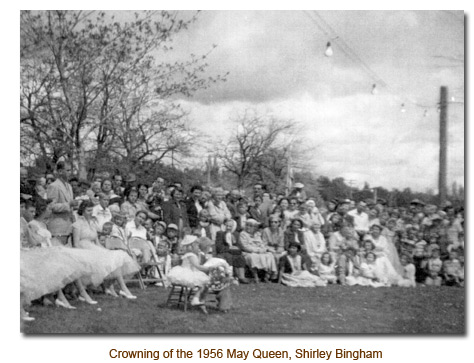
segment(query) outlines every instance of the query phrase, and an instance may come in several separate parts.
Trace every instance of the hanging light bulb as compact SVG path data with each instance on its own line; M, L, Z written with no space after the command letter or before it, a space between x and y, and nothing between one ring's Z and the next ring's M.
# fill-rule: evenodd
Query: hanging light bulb
M333 54L333 50L331 46L331 42L328 41L327 43L327 47L325 53L324 53L326 57L331 57Z
M402 103L401 106L401 110L399 110L403 113L407 112L406 111L404 103Z
M372 88L372 92L371 90L372 95L374 95L378 94L378 90L375 83L374 85L373 83Z
M427 117L428 115L428 111L429 110L425 109L423 115L423 117Z

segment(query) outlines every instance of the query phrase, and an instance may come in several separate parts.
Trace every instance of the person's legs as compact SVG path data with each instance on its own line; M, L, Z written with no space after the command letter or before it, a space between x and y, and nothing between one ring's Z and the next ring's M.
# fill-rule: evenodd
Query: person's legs
M131 293L126 285L122 275L121 275L117 277L117 280L120 286L120 289L119 294L129 299L136 299L136 296L135 296Z
M59 290L57 293L57 298L55 301L56 306L61 307L63 307L69 309L76 309L76 307L72 306L67 299L64 294L62 290Z
M97 301L92 300L92 299L87 292L81 280L76 280L76 285L79 291L80 297L79 295L79 300L86 302L92 305L97 304Z

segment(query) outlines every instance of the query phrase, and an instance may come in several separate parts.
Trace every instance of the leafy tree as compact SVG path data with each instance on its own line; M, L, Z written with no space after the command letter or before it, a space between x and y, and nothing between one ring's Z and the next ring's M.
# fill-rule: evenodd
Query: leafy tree
M121 156L130 164L152 156L158 161L172 152L186 152L185 144L191 140L192 136L186 126L185 113L170 99L176 95L191 96L196 90L208 87L225 77L205 77L207 54L200 56L191 55L188 60L175 62L159 61L159 56L172 50L173 36L189 27L196 17L186 21L177 18L177 12L157 11L136 12L130 22L117 22L105 12L63 11L21 11L21 69L20 116L23 154L36 153L50 158L54 162L63 157L76 161L82 177L86 172L86 157L96 161L114 154Z

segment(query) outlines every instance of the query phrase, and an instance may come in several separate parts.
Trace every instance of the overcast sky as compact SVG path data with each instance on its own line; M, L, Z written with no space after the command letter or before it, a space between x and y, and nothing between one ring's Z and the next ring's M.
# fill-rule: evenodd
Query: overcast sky
M416 190L437 189L439 142L439 115L437 107L441 85L449 86L449 98L454 97L454 103L449 104L448 182L464 183L464 107L462 103L464 90L464 25L462 12L432 11L320 11L316 12L294 11L203 11L187 33L182 33L175 39L173 56L184 57L190 53L203 54L214 44L218 46L209 57L209 75L229 73L228 81L201 92L183 102L196 126L207 133L216 133L219 127L226 128L229 118L240 110L250 108L300 122L311 145L315 145L315 152L308 156L307 168L319 175L334 177L342 176L360 186L365 180L371 185L392 188L410 187ZM347 55L351 50L387 85L383 86L356 61ZM324 57L327 41L333 42L333 57ZM378 95L370 94L373 83L377 83ZM342 41L351 49L340 49ZM405 104L406 112L401 112L401 103ZM190 13L183 12L182 17L189 17Z

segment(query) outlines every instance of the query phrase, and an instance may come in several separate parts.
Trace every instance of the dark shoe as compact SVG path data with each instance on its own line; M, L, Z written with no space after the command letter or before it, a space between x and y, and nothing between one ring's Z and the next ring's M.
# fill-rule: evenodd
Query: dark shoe
M248 284L251 282L246 278L240 278L242 279L238 279L239 283L242 284Z

